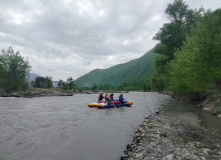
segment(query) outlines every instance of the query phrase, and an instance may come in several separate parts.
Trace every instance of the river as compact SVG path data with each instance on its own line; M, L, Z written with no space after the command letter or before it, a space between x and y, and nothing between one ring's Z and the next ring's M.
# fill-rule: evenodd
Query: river
M126 149L127 144L131 143L134 133L145 118L154 113L156 109L167 104L176 103L176 100L170 98L169 96L156 93L139 92L124 93L124 99L133 101L135 103L130 107L126 107L107 109L88 108L88 103L95 102L97 99L98 95L94 94L75 94L74 96L60 97L47 97L25 98L0 98L0 159L5 160L105 160L119 160L124 153L123 151ZM114 97L118 97L117 92Z

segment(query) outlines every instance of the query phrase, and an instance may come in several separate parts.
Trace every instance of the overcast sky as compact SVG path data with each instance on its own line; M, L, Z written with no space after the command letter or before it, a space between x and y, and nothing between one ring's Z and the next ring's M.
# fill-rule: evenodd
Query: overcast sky
M29 63L32 68L31 73L35 73L45 77L50 76L55 80L66 80L68 76L75 79L97 68L103 69L138 58L154 47L158 42L152 39L162 25L168 21L164 12L168 4L173 2L173 0L0 0L0 50L5 49L6 51L10 45L15 51L19 51L24 58L28 58ZM221 7L221 0L186 0L185 2L193 9L202 7L204 8L214 10Z

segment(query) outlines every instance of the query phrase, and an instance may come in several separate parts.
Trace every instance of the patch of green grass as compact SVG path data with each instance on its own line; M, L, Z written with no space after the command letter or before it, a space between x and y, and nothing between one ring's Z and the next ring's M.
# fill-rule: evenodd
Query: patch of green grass
M163 121L158 119L154 121L157 122L162 123Z
M153 121L163 124L165 124L167 123L161 120L157 120L159 119Z
M168 137L167 133L163 132L164 133L160 133L159 136L162 137L166 137L164 138Z
M63 90L62 88L61 92L64 93L73 93L73 91L71 90Z
M145 139L146 139L150 140L151 138L152 137L145 134L143 137Z
M156 127L153 125L149 125L148 128L152 129L152 128Z
M206 147L205 144L201 144L197 147L200 148L205 148Z

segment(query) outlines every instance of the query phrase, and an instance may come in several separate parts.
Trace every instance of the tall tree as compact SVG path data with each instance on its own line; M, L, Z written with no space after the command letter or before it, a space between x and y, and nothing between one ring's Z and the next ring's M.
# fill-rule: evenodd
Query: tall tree
M46 88L52 88L53 87L52 78L53 77L46 76L45 80L46 86Z
M181 51L177 50L175 54L175 59L171 62L170 67L170 88L175 91L181 93L186 92L190 92L194 93L201 92L211 87L215 86L219 89L221 89L221 84L219 83L221 80L221 19L221 8L211 13L207 12L205 15L197 24L196 28L193 29L190 36L188 36L187 40L183 46Z
M13 52L15 51L11 48L13 47L9 47L7 51L4 50L4 48L1 52L0 59L0 84L4 90L8 93L20 90L22 87L22 85L26 85L25 83L25 79L26 75L28 75L31 69L31 67L26 59L26 62L22 56L21 56L19 52Z
M198 12L188 8L188 7L183 0L174 0L173 4L168 4L167 8L166 8L165 12L167 16L170 21L169 23L165 23L163 26L153 38L154 40L158 40L161 42L160 43L156 45L154 52L159 54L155 59L154 68L154 72L152 76L152 85L153 89L159 90L163 90L167 85L168 73L167 64L174 58L174 54L175 50L181 50L181 47L186 38L186 35L190 33L190 28L196 24L196 20L197 15L202 11L200 9Z
M43 77L39 77L39 76L35 78L35 87L38 88L45 88L46 84L45 78Z
M68 87L70 90L74 88L75 84L74 83L74 79L72 77L68 77L70 78L67 78L67 80L66 84L68 84Z
M60 79L57 84L58 87L61 88L64 86L62 85L66 83L64 81Z

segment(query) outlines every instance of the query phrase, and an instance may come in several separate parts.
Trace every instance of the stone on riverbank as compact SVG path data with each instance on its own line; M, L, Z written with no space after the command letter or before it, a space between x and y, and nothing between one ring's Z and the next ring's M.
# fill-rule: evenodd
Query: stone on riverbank
M125 152L129 156L125 157L121 157L125 160L157 160L155 159L164 160L181 160L185 159L192 160L211 160L209 159L217 160L221 160L221 146L220 148L221 140L221 136L215 132L199 127L199 121L196 115L188 113L173 113L168 111L164 112L160 111L162 113L146 118L136 133L132 143L127 146L127 150ZM138 131L142 130L142 132Z
M26 92L22 93L21 91L21 93L15 92L8 94L4 93L0 93L0 97L21 97L30 98L37 97L52 96L73 96L73 93L65 93L56 91L52 92L48 92L47 91L43 92Z

